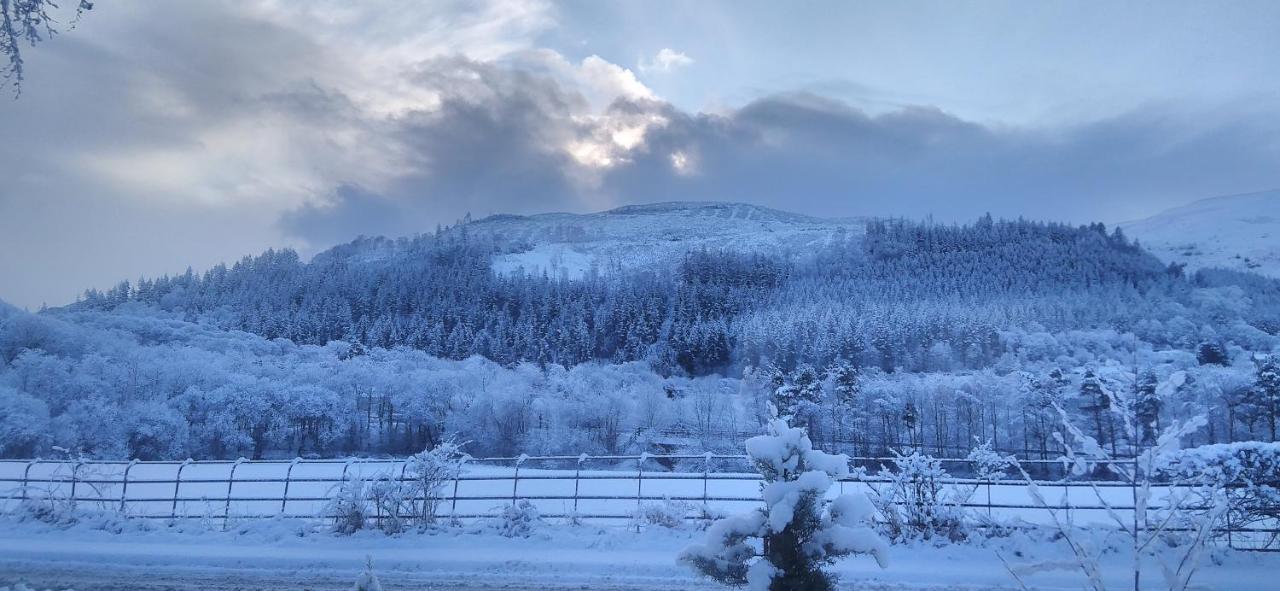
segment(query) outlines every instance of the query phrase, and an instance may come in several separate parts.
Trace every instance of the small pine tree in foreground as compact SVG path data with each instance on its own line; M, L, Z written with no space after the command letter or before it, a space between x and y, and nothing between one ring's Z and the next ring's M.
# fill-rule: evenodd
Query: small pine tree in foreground
M822 568L839 558L853 554L872 554L882 568L886 565L887 546L867 524L876 511L865 494L848 494L828 502L824 496L835 480L849 475L847 456L827 454L814 449L804 429L789 427L785 421L775 420L770 423L769 434L750 438L746 444L747 451L764 480L762 491L766 507L718 521L708 529L705 542L685 549L678 559L705 575L728 585L746 585L754 591L826 591L834 588L834 577Z
M382 587L377 577L373 571L371 556L367 556L365 569L359 576L354 584L353 591L382 591Z

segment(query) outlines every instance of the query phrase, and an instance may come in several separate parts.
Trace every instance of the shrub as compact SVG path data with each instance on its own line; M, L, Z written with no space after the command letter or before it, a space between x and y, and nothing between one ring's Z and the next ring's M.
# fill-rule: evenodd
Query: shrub
M504 506L498 517L496 528L503 537L529 537L543 524L539 512L535 506L527 500L521 500L517 503Z
M443 499L442 492L445 485L459 477L466 456L461 451L462 444L447 440L431 450L427 450L410 457L406 469L406 477L412 481L407 495L409 513L417 518L420 526L427 526L435 523L438 505Z
M633 514L633 523L637 525L651 525L671 529L678 529L684 526L686 517L695 510L694 505L688 502L665 499L660 502L643 503Z
M957 492L948 492L943 483L949 476L936 458L915 452L906 456L895 453L893 469L881 470L880 476L888 481L884 485L872 486L872 498L877 508L884 517L886 534L894 541L912 539L960 541L967 537L961 506L964 500Z
M350 535L362 529L367 525L369 508L368 487L362 479L349 478L340 483L336 492L325 505L325 513L333 521L333 532L343 535Z
M1200 506L1212 506L1207 496L1221 489L1226 498L1228 523L1235 528L1263 521L1280 519L1280 442L1254 442L1215 444L1180 450L1163 458L1163 464L1157 474L1160 479L1196 485L1202 488Z

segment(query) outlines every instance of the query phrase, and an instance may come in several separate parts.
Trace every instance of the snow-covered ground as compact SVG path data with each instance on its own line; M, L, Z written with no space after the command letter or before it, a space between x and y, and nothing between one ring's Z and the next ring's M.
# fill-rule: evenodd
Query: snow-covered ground
M157 522L104 520L61 529L34 522L0 522L0 586L24 580L37 588L118 589L348 589L369 555L386 589L583 589L653 591L719 588L675 562L676 552L702 535L698 530L650 528L642 532L612 527L545 525L528 538L502 538L482 524L430 533L389 537L372 531L337 537L320 527L287 520L234 523L227 532L188 521L172 527ZM867 557L850 558L835 566L846 589L1016 589L997 556L998 551L1014 562L1068 558L1063 548L1018 534L1012 537L937 547L925 544L891 546L888 568L882 571ZM1275 589L1270 573L1280 566L1280 555L1216 552L1195 582L1203 588L1234 591ZM1123 589L1132 579L1122 542L1115 539L1117 548L1103 557L1108 584ZM1080 589L1084 580L1074 571L1053 571L1030 576L1037 589ZM1159 576L1153 567L1144 574L1156 589Z
M635 268L666 264L678 260L684 253L701 249L725 249L740 252L803 253L807 247L841 238L860 236L864 231L864 220L820 219L746 204L682 202L629 206L598 213L582 215L561 213L530 216L492 216L467 225L467 232L488 236L511 248L511 252L495 255L493 265L498 273L509 273L521 269L528 273L547 273L554 276L580 277L594 268L603 272L615 268Z
M1220 267L1280 277L1280 190L1203 199L1184 206L1171 209L1146 219L1124 223L1119 226L1132 238L1137 238L1145 248L1165 261L1186 263L1189 271L1204 267Z

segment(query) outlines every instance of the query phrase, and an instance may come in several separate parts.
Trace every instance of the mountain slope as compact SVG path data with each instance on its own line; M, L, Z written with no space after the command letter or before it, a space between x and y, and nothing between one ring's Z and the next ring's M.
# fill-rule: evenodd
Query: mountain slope
M553 213L530 216L497 215L468 224L466 232L493 240L501 250L493 259L493 268L500 273L510 273L520 269L535 274L546 272L553 276L579 277L591 269L632 268L671 263L687 252L703 249L781 254L800 251L863 234L865 221L850 219L820 219L747 204L707 202L675 202L628 206L592 214Z
M1220 267L1280 277L1280 190L1209 198L1171 209L1146 219L1121 224L1121 228L1131 237L1139 240L1145 248L1167 262L1186 263L1189 270L1205 267Z

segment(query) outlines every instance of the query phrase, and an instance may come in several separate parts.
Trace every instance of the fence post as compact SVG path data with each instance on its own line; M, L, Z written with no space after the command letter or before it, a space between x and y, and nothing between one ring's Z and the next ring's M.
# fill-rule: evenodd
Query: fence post
M77 489L78 472L82 463L79 459L73 467L71 481L70 501L74 506L77 501L76 497Z
M291 474L293 469L301 459L296 457L290 464L286 472L286 477L284 485L284 490L282 496L282 500L280 512L283 516L286 512L287 502L289 493Z
M181 475L186 466L190 464L192 461L189 457L179 465L175 478L174 496L171 511L170 519L177 519L176 510L179 497L179 491L181 480Z
M349 457L344 464L342 472L337 485L339 493L346 482L346 476L353 459ZM375 502L375 518L381 527L381 505ZM322 515L321 519L329 518L329 515ZM334 488L330 487L330 492L333 492ZM323 513L324 509L321 510Z
M456 511L456 507L458 499L458 493L460 477L464 466L472 457L468 454L464 454L460 459L459 468L455 476L453 486L453 491L451 501L451 520L457 522Z
M122 479L122 490L120 500L119 512L123 515L126 511L127 491L129 473L132 468L139 460L134 459L130 461L125 470Z
M1069 499L1070 491L1074 485L1069 481L1064 480L1063 483L1063 497L1062 495L1065 517L1068 523L1072 523L1072 511L1071 513L1072 504Z
M1228 542L1228 548L1234 551L1233 528L1231 518L1232 508L1228 497L1226 514L1225 518Z
M528 459L528 455L522 454L515 459L514 466L515 468L513 478L512 500L511 502L513 508L516 504L517 500L518 480L519 470L522 463Z
M992 517L992 481L989 477L986 481L987 497L987 503L988 515L989 521Z
M708 498L708 483L710 466L712 459L712 453L707 451L704 455L703 488L703 498L704 512L709 513L707 508Z
M410 461L407 457L402 464L401 472L396 485L396 490L403 491L403 487L405 486L407 469ZM422 514L422 509L419 509L416 518L420 520L420 522L425 520L425 518ZM413 498L409 498L410 507L414 507L417 506L417 500ZM423 504L425 507L425 491L423 491ZM392 518L392 515L388 515L388 518ZM397 507L396 511L399 512L399 508Z
M24 472L21 491L23 501L28 500L29 477L29 473L33 465L41 461L37 459L28 462Z
M647 452L643 452L638 458L637 467L638 470L637 475L636 512L638 517L641 511L642 503L643 466L644 462L648 459L649 455ZM641 532L641 523L640 519L636 519L636 525L637 533Z
M229 509L234 481L234 476L237 469L241 463L245 461L245 458L239 457L232 466L228 479L227 490L224 507L224 531L226 530L229 519Z
M583 462L588 458L587 454L583 453L578 457L575 471L574 488L573 511L576 520L579 506L579 497L580 475Z

